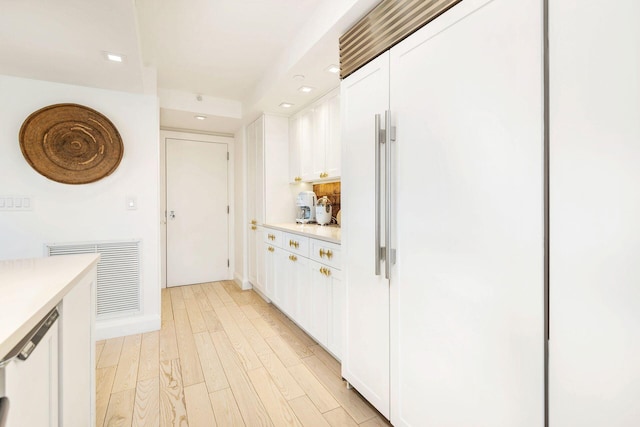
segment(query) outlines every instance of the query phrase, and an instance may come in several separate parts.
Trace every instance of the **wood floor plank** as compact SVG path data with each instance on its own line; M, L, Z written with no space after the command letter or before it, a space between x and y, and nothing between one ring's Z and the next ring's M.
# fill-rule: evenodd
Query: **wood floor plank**
M207 332L194 335L195 342L201 365L206 385L209 393L230 387L229 386L224 370L210 335L211 334Z
M345 410L341 407L332 410L327 412L323 414L324 417L331 426L332 427L358 427L358 425Z
M159 340L160 335L159 331L153 331L142 335L142 339L138 372L138 381L159 377L159 362L160 358L159 351Z
M231 314L242 333L249 343L256 354L259 355L268 353L272 353L272 350L264 339L238 306L228 306L227 308Z
M223 331L224 330L223 326L215 312L214 313L213 309L210 311L203 311L202 314L208 331L211 332Z
M248 319L253 319L260 318L261 316L256 310L253 305L245 305L240 307Z
M190 426L216 427L216 424L209 396L205 383L199 383L184 388L185 399L188 418Z
M160 424L160 408L159 404L160 384L159 375L152 378L141 380L137 383L134 409L132 427L158 427Z
M232 297L229 294L224 288L222 282L214 282L212 285L214 290L221 300L225 306L227 305L231 305L236 304Z
M265 340L280 359L284 366L289 367L296 365L301 363L301 359L282 338L278 335L273 337L265 338Z
M278 335L278 332L269 324L261 317L256 318L250 318L251 323L252 323L258 332L263 338L267 338ZM247 307L249 306L244 306Z
M160 426L184 427L188 427L188 422L186 410L180 364L178 359L168 361L160 361Z
M96 369L96 426L99 427L103 426L110 398L112 386L114 381L117 367L117 365L104 368L100 368Z
M246 291L241 290L234 282L226 281L221 283L226 292L228 293L238 306L247 305L251 304L253 301L252 294L256 294L250 290Z
M284 323L281 319L282 317L287 318L280 313L280 315L276 315L277 310L271 311L271 309L257 311L263 315L262 316L266 323L272 327L276 331L278 335L282 337L301 358L313 355L312 351L308 347L316 344L314 341L307 337L304 341L300 340L293 332L291 328Z
M178 352L180 356L181 369L183 385L187 386L199 383L204 381L204 377L202 371L199 358L195 344L195 342L186 310L174 310L174 315L176 328L176 335L178 347Z
M214 288L213 283L207 283L201 285L209 302L213 308L224 306L223 302L215 291Z
M169 321L173 321L173 311L171 297L170 292L168 288L162 288L161 291L161 321L162 325Z
M324 427L329 427L331 426L307 396L302 396L289 401L289 404L298 418L301 422L303 426Z
M168 361L179 358L177 343L175 326L175 322L173 321L167 321L166 324L163 324L159 335L160 361Z
M338 376L341 376L341 364L330 354L319 345L315 345L308 348L313 352L315 356L319 359L330 369Z
M378 415L378 416L375 417L371 419L360 424L361 427L388 427L392 425L385 419Z
M262 366L256 354L231 315L226 307L217 307L214 309L223 326L226 334L234 349L238 355L243 367L247 371L258 368Z
M106 340L104 347L97 365L98 368L103 368L111 366L116 366L119 360L124 340L124 337L119 337Z
M195 300L195 294L194 296L193 286L183 286L179 288L182 290L183 298L185 300L189 299L191 300Z
M329 391L311 372L304 364L289 367L288 370L292 376L321 413L323 413L341 407L338 402Z
M109 427L127 427L131 426L136 392L134 388L111 394L108 408L106 413L104 426Z
M242 418L234 396L230 388L228 388L210 394L210 399L213 409L215 418L219 426L230 427L245 427L245 424Z
M201 284L197 284L192 286L194 296L200 307L201 311L205 312L214 310L207 298L203 288Z
M103 350L105 345L105 341L99 341L101 342L96 342L95 351L95 362L96 368L99 360L100 360L100 356Z
M172 308L175 314L175 310L187 310L184 304L184 300L183 293L181 287L170 287L169 290L171 298L172 304Z
M357 423L361 423L374 417L377 413L353 390L348 390L342 380L338 377L323 363L316 356L312 356L302 360L309 369L332 394L341 405Z
M248 426L268 426L273 425L264 407L255 391L247 374L238 359L231 343L225 332L213 332L211 336L218 353L238 406L244 421Z
M256 391L269 415L275 426L302 426L284 397L282 395L268 373L265 368L259 368L248 372L249 377Z
M280 360L274 353L265 353L267 354L258 355L263 365L269 373L272 379L285 399L290 400L305 395L305 392L291 375L287 369Z
M138 368L139 363L142 338L141 334L125 336L112 390L112 393L123 391L129 389L136 389Z
M198 303L195 299L186 299L184 300L189 320L191 327L192 333L199 333L207 331L207 326L204 319Z

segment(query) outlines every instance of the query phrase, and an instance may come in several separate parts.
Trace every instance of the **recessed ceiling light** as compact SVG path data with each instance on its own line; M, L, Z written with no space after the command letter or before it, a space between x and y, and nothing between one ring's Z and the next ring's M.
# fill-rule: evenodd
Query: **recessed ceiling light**
M336 74L339 73L340 69L340 67L334 64L333 64L326 68L326 71L332 73Z
M297 90L304 93L308 93L312 91L314 88L306 86L302 86Z
M293 80L297 81L301 81L305 79L305 76L300 74L297 74L292 77L293 79Z
M197 115L193 117L196 119L199 120L204 120L208 117L201 115Z
M124 55L104 51L103 53L106 59L110 61L115 62L122 63L124 60Z
M279 106L283 108L289 108L293 106L294 104L286 102L282 102Z

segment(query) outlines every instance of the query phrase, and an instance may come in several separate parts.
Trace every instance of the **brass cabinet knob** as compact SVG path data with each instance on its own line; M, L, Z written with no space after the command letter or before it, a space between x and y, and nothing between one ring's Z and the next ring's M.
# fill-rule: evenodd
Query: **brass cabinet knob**
M251 220L251 224L255 225L256 223L257 225L257 221L255 220Z
M256 230L258 228L254 225L252 226L251 227L252 230Z
M294 178L295 183L296 182L298 182L302 181L302 178L298 176Z
M320 178L325 178L329 176L329 174L325 172L319 174Z
M320 270L320 273L328 277L331 273L330 269L329 269L325 267L320 267L319 272Z
M295 262L296 260L297 262L297 257L294 255L289 255L289 258L290 260Z

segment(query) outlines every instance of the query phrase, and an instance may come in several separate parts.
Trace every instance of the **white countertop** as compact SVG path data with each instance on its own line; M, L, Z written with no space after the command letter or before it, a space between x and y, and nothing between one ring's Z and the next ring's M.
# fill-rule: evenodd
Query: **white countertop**
M340 244L341 242L341 230L339 226L335 225L327 225L323 226L316 224L281 223L279 224L263 224L263 227L271 228L306 236L329 242Z
M100 259L98 254L81 254L29 259L11 260L0 261L0 359L6 355L49 311L53 309L81 278Z

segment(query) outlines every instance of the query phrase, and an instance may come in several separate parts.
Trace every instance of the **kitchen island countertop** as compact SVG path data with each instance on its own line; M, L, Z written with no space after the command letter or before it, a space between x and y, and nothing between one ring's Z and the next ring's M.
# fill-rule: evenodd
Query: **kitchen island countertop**
M340 244L341 242L341 230L339 226L335 225L327 225L323 226L316 224L283 223L282 223L276 224L263 224L263 227L270 228L293 233L333 243Z
M51 257L0 261L0 359L8 353L51 310L52 310L77 283L98 261L100 255L94 254L82 254Z

